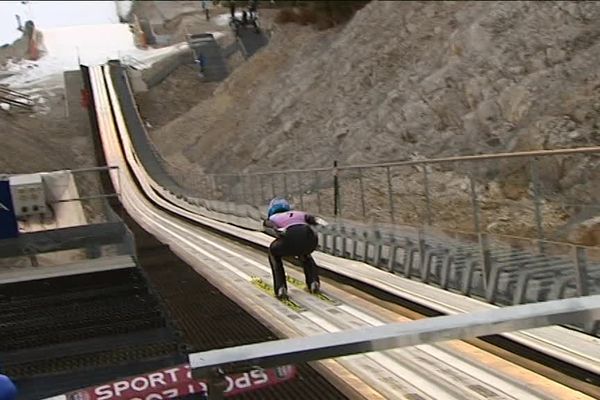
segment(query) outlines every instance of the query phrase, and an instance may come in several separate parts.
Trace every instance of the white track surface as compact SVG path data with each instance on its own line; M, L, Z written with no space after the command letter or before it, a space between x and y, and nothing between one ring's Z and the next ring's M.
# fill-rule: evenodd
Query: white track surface
M294 311L250 283L253 276L271 284L271 274L264 254L211 233L189 222L165 213L157 205L191 219L264 245L268 244L269 238L262 233L249 231L203 217L176 204L175 199L153 181L134 157L128 134L109 75L107 67L91 67L90 72L100 133L107 163L120 169L112 172L112 180L126 210L143 228L171 247L173 251L228 296L283 337L297 337L401 321L403 317L331 285L324 285L325 292L338 302L331 303L315 297L290 284L290 296L306 310ZM453 341L437 345L424 345L390 351L370 353L333 359L314 364L352 398L384 399L583 399L588 397L462 342ZM320 266L361 280L388 291L451 314L486 308L493 306L437 289L390 274L364 264L317 253L316 259ZM583 365L593 364L598 368L598 342L594 339L560 328L553 327L509 335L517 339ZM138 189L126 163L132 168L145 194ZM288 275L303 281L302 274L288 267ZM113 100L116 121L113 120L109 98ZM125 154L121 151L118 134L123 143ZM573 348L562 347L565 342Z

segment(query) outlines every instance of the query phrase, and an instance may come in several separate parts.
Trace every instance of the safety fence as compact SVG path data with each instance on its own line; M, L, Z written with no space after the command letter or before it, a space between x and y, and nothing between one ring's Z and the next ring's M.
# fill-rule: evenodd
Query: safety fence
M194 186L201 186L211 198L265 207L269 200L276 196L285 196L293 200L298 207L321 214L370 223L396 223L428 226L475 233L486 233L548 240L592 243L593 238L567 239L573 228L594 217L600 206L600 192L597 188L600 147L567 150L527 152L425 160L413 160L393 163L358 165L239 174L221 174L194 177L189 171L182 171L187 177L175 175L178 180L187 179Z
M514 304L600 293L600 250L597 246L596 213L599 207L596 170L600 148L587 148L403 161L393 163L358 165L239 174L196 174L180 170L163 160L163 164L171 176L193 196L202 197L204 205L223 203L245 205L246 209L237 211L238 217L263 215L268 201L275 196L286 196L300 209L334 219L335 223L319 230L321 250L339 256L363 261L402 275L500 304Z
M532 302L592 294L600 291L600 266L598 248L582 241L571 241L553 236L574 227L582 228L577 221L592 218L598 202L594 190L594 167L600 147L405 161L392 163L233 174L206 174L176 167L163 158L151 142L138 114L126 76L120 67L114 65L111 72L126 119L135 154L154 181L163 188L167 199L187 211L254 230L260 231L268 200L276 196L287 196L299 208L323 216L330 221L330 226L318 228L320 251L365 262L385 270L502 305ZM597 330L596 326L583 327L589 332Z

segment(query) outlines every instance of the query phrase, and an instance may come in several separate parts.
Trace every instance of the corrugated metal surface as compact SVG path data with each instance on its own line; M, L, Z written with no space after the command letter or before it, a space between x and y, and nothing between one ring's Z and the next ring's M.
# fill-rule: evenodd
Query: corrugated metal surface
M2 371L15 379L23 398L38 398L122 377L123 368L132 374L172 365L183 360L180 339L167 322L157 297L150 292L141 272L138 268L123 269L0 285L0 357Z
M158 291L176 323L181 330L185 341L196 351L232 346L276 339L274 335L258 321L221 293L206 280L147 233L142 231L132 220L126 219L136 237L140 262L150 280ZM236 397L236 399L266 399L270 400L281 399L345 399L344 395L307 364L298 365L300 374L300 378L283 385Z

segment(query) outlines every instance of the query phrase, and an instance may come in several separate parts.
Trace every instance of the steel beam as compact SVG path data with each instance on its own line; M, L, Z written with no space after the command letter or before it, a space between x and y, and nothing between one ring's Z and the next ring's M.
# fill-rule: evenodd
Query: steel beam
M196 353L189 356L190 364L196 377L203 376L216 368L233 369L255 366L268 367L345 356L362 353L457 339L464 339L552 325L581 323L600 320L600 295L590 296L508 307L465 314L437 317L407 322L320 335L266 342Z
M84 248L91 244L97 245L114 244L122 242L126 234L126 230L125 225L121 222L108 222L95 224L70 227L41 231L22 233L19 237L11 239L6 239L0 242L0 258L17 257L25 255L46 253L80 248Z

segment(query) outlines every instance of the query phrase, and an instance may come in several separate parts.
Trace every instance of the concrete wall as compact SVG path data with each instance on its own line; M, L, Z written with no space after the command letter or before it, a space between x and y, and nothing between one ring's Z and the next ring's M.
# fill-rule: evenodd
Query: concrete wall
M90 130L89 120L87 112L83 107L81 103L81 91L83 88L83 82L80 70L75 70L73 71L64 71L65 92L67 112L67 117L70 123L74 125L78 131L86 130L86 132Z
M161 82L171 73L181 65L186 64L192 64L194 61L194 56L192 50L188 48L185 48L163 59L154 63L148 68L144 69L141 74L143 80L149 89Z

